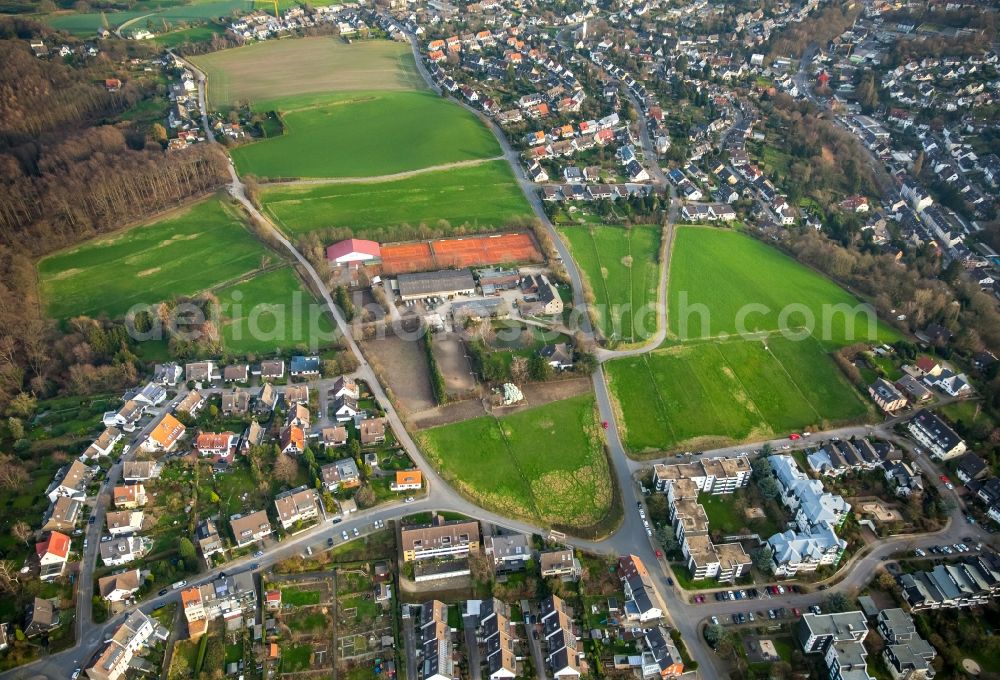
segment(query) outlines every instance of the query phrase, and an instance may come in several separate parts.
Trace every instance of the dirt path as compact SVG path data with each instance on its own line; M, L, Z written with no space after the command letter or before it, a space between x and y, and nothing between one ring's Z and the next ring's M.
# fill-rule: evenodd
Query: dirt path
M488 158L459 161L391 174L365 177L319 178L269 181L260 183L264 186L270 186L281 185L285 186L306 185L350 184L367 184L380 183L400 180L427 173L465 167L469 167L500 160L504 160L504 156L497 156Z

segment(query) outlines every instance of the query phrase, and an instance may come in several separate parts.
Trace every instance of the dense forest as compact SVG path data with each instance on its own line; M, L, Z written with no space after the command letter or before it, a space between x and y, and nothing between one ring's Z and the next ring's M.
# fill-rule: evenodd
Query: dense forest
M166 153L161 135L123 120L118 116L149 94L128 83L119 92L107 92L103 81L117 66L106 53L80 65L36 58L29 49L26 32L46 30L23 20L0 20L0 73L0 409L21 390L30 390L42 397L63 384L89 382L96 386L128 377L134 370L125 336L119 337L107 322L82 322L57 334L43 312L37 292L34 261L37 257L123 227L220 186L228 176L223 152L207 145Z

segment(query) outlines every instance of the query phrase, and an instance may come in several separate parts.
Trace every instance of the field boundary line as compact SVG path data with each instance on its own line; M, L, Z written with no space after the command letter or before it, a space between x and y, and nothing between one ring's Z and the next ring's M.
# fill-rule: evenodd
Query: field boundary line
M822 422L824 419L812 402L805 394L800 387L795 379L791 375L778 357L771 351L770 347L767 343L763 343L765 350L770 357L780 366L782 371L789 380L794 385L795 389L800 395L805 403L807 403L817 418L818 423Z
M675 445L679 443L676 433L668 416L663 397L660 391L648 361L648 353L643 353L641 357L654 392L656 394L660 412L663 420L666 424L670 432Z
M261 181L258 185L263 189L313 185L318 186L336 184L366 184L387 183L404 179L422 174L474 166L504 160L504 156L495 156L486 158L457 161L389 174L370 176L313 178L276 179Z
M525 475L518 458L515 454L511 446L501 421L496 415L491 414L499 430L506 449L521 479L526 485L530 502L536 518L540 520L541 516L535 498L534 492L529 481Z
M628 255L629 261L628 272L630 321L629 326L629 339L630 343L635 342L635 333L634 278L633 271L635 264L632 248L632 229L626 229L626 240L628 248Z
M719 348L719 343L711 342L710 345L715 348L725 365L731 370L736 381L740 386L744 393L752 404L757 415L761 422L771 430L772 426L766 419L761 408L753 397L747 386L737 372L736 372L728 358L723 354Z
M599 249L595 240L593 232L588 225L588 233L597 261L599 269L598 273L600 276L605 295L605 305L606 311L605 315L607 320L611 325L611 335L614 336L614 321L611 315L611 304L610 293L607 284L607 280L604 274L604 268Z

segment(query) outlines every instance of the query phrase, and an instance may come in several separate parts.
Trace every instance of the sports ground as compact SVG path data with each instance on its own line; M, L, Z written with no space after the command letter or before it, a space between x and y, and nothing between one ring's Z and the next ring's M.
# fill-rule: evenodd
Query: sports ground
M593 395L587 394L496 418L488 416L422 431L417 435L422 448L448 481L482 506L505 515L539 523L543 526L590 527L605 520L612 507L612 482L596 419Z
M452 234L460 227L470 232L522 223L533 214L506 161L498 160L464 168L427 172L401 180L372 183L348 183L305 185L277 185L265 188L262 194L262 201L269 216L287 233L294 235L332 227L348 227L354 236L384 242L400 240L398 227L426 225L444 235Z
M639 357L614 360L606 365L609 384L619 409L624 440L629 451L641 455L663 450L715 447L777 436L799 429L822 428L867 419L871 409L841 373L827 352L864 335L867 326L863 312L833 316L827 336L822 334L821 316L830 304L857 308L858 300L828 280L768 246L736 232L696 227L679 227L672 247L668 297L670 301L668 339L663 348ZM778 312L791 306L802 319L813 313L817 318L816 330L810 333ZM691 313L692 325L686 334L678 333L678 306L685 304L703 314ZM741 312L749 305L759 305L746 320L747 335L735 335ZM870 340L891 341L897 337L891 328L878 324Z
M386 244L381 247L382 272L390 274L508 263L539 262L543 259L531 235L524 233L500 234L404 243Z
M579 226L559 228L560 234L569 244L574 260L582 271L594 298L602 334L609 340L629 343L638 342L655 334L657 327L656 301L659 276L658 254L661 241L660 227L650 226L626 228L619 226Z

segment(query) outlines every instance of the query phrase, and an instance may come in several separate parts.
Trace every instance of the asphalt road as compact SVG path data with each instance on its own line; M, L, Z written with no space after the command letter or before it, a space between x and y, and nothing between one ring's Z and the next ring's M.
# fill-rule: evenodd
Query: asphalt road
M272 546L261 558L243 557L190 580L192 586L213 580L221 570L230 573L248 569L267 570L278 562L305 551L307 545L322 551L329 537L341 544L343 531L371 531L375 520L390 521L410 513L434 509L457 512L519 532L547 534L546 530L481 509L449 487L421 455L354 340L349 328L313 267L246 197L245 188L232 166L230 192L250 214L272 230L275 237L301 265L332 314L348 346L360 362L356 376L368 382L404 448L422 470L430 488L427 497L410 504L399 502L356 513L338 525L326 522ZM599 366L593 377L596 399L601 418L609 423L606 435L611 464L617 478L624 510L622 523L612 536L600 541L585 541L567 537L566 542L580 549L614 555L633 553L643 559L656 583L668 620L680 631L693 658L699 662L702 678L724 677L725 666L700 640L700 626L708 616L751 609L746 601L714 602L697 606L688 601L690 594L668 583L669 572L665 563L655 557L656 548L635 508L642 499L633 475L653 461L633 461L627 456L621 442L603 371ZM127 610L104 624L92 624L90 597L98 543L109 495L105 490L98 498L94 512L100 516L88 530L88 548L81 571L78 599L77 647L2 674L0 678L45 678L65 680L75 667L81 666L132 609ZM964 523L960 504L942 532L917 536L895 536L877 543L854 560L844 576L822 593L790 595L768 601L770 606L807 607L833 592L854 592L867 582L883 559L895 552L943 543L953 543L970 534L992 540L982 529ZM525 177L517 155L495 123L485 120L497 137L521 187L540 220L546 226L565 265L573 286L575 304L583 306L581 281L578 269L545 213L533 184ZM846 428L817 434L816 438L870 433L891 434L892 420L877 427ZM147 613L163 604L180 601L178 590L142 602L138 608ZM200 100L207 139L213 139L205 106L205 75L188 65L198 75ZM921 456L916 459L930 481L942 487L935 467ZM733 456L750 447L738 446L697 454L701 456ZM644 120L639 130L648 159L655 159ZM416 63L425 80L433 87L417 52ZM665 306L665 278L661 276L660 307ZM115 482L120 474L120 463L108 475ZM777 449L790 444L786 439L772 442ZM676 214L676 201L671 202L671 224ZM797 445L804 446L815 440L801 440ZM615 353L604 353L602 358L611 358ZM417 49L413 36L410 43Z

